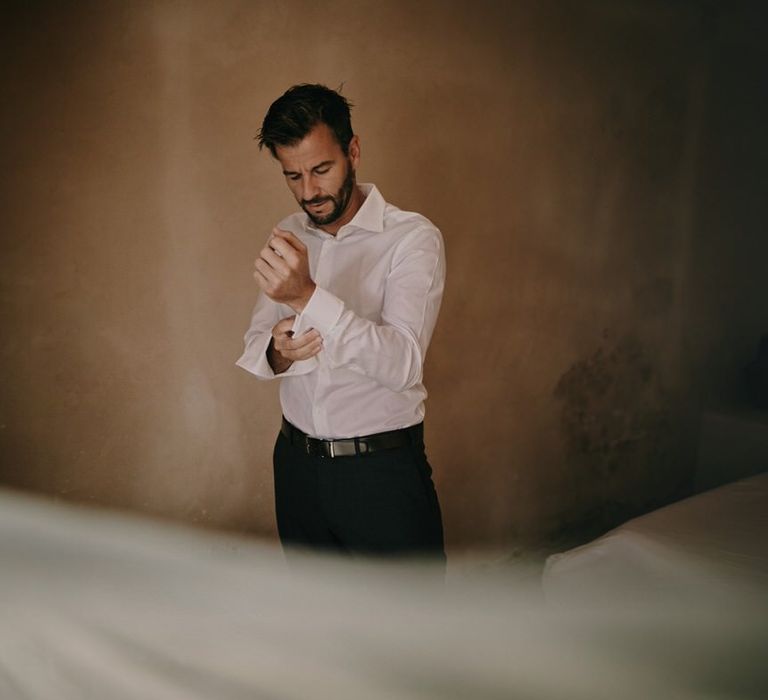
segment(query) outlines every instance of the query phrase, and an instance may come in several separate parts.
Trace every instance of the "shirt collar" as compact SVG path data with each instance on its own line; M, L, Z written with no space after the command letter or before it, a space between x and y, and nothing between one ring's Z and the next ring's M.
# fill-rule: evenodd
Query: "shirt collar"
M354 228L374 232L384 232L384 214L386 203L376 186L371 183L359 183L358 186L365 196L365 200L352 219L340 229L336 235L337 239L342 237ZM310 231L322 232L311 221L307 215L305 222L305 228Z

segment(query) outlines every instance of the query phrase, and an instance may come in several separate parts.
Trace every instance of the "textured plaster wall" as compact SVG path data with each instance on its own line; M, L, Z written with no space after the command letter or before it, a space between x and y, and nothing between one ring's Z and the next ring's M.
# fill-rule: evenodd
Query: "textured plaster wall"
M766 322L764 192L765 50L757 39L759 9L751 4L647 2L252 2L225 0L218 2L5 2L2 30L2 201L0 478L5 484L273 536L271 449L279 418L276 385L258 383L234 365L255 296L250 264L272 224L295 207L274 163L252 141L269 102L297 81L344 85L362 144L361 181L375 181L388 200L431 217L445 233L449 267L448 286L428 362L428 446L443 507L449 547L516 546L596 523L599 528L683 492L692 473L699 407L727 395Z

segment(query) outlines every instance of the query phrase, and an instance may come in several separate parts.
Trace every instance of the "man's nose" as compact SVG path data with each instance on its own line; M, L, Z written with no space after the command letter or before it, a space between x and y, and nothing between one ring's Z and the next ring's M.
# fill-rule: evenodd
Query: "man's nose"
M312 175L308 175L302 179L302 200L308 201L314 198L318 194L319 190Z

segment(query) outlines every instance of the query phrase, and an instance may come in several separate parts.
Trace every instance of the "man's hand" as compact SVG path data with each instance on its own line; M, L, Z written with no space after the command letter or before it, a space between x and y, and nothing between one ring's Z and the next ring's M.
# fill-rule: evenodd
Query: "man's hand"
M269 241L255 261L254 277L263 291L276 302L287 304L297 313L301 313L315 290L315 284L310 276L307 248L293 233L275 228Z
M291 330L295 316L291 316L281 320L272 328L272 337L267 352L267 359L274 373L279 374L287 370L294 362L308 359L319 353L322 348L322 339L319 332L314 329L310 329L295 339Z

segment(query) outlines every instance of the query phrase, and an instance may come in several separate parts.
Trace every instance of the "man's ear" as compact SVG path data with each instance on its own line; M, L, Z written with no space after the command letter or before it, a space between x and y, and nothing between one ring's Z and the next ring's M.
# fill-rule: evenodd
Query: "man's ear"
M359 137L355 134L351 139L349 143L348 152L348 157L350 158L353 168L356 169L358 165L360 158L360 146Z

